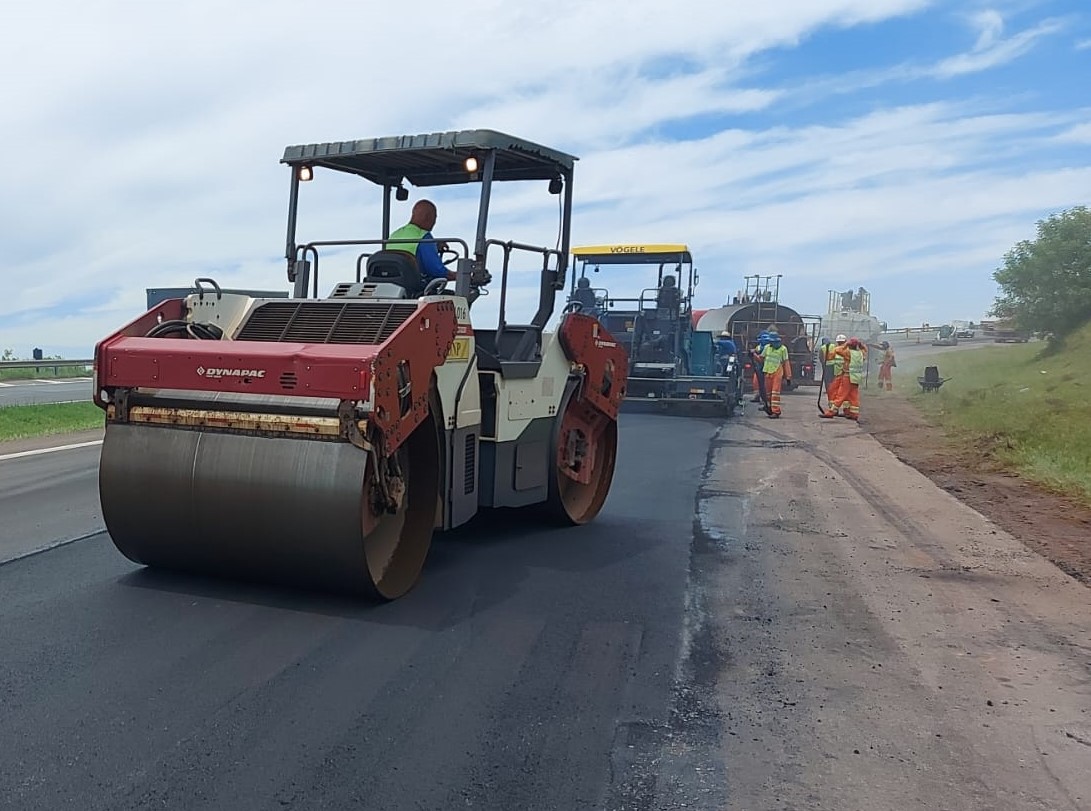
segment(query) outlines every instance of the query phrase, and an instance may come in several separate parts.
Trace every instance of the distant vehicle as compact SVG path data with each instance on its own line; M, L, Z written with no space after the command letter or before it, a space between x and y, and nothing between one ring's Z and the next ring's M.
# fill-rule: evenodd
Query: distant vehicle
M1025 343L1029 341L1030 337L1029 333L1012 330L998 330L993 339L997 343L1004 343L1008 342L1021 343Z
M975 330L965 327L956 330L954 334L956 338L965 338L969 339L975 337Z
M947 325L943 325L938 331L935 338L932 342L932 346L954 346L958 344L958 336L954 327Z
M1018 329L1012 321L995 321L993 322L982 322L981 327L986 337L991 337L995 343L1016 342L1023 343L1028 342L1031 336L1029 332Z
M692 302L699 279L690 250L686 244L601 245L573 247L573 271L569 302L600 321L629 356L626 401L657 402L662 409L685 414L693 403L705 403L729 417L739 403L737 369L718 368L715 347L716 334L709 330L697 330L693 317ZM601 273L608 278L610 289L591 286L592 275Z
M779 302L779 277L755 275L744 277L745 287L732 297L731 301L720 308L693 311L695 329L717 335L726 330L742 353L740 373L742 377L744 395L753 392L754 371L746 349L754 346L762 332L773 331L778 333L788 350L793 373L791 387L785 386L785 390L803 386L817 386L821 384L821 369L815 361L821 317L802 314Z

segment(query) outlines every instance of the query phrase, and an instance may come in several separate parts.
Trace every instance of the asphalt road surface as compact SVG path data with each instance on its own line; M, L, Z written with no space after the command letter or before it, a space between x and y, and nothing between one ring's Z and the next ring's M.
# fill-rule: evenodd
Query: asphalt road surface
M930 343L935 334L930 334L923 336L918 340L915 334L907 341L904 336L887 337L899 359L942 354L954 351L961 351L1000 346L1012 346L1016 344L997 344L990 338L978 336L972 339L960 339L958 344L954 346L934 346ZM872 358L878 359L882 353L872 348L870 354Z
M53 437L0 444L0 563L55 545L90 535L103 530L97 490L97 468L102 430L94 430L59 438ZM0 612L4 606L0 596Z
M76 378L74 379L44 380L0 380L0 407L18 405L44 404L77 401L90 401L92 395L91 386L91 378Z
M546 531L521 514L493 518L436 542L421 585L397 603L373 608L319 596L151 573L125 561L102 534L0 566L0 703L0 807L17 809L230 808L456 808L547 809L698 807L723 772L713 746L693 738L715 734L700 717L700 688L686 668L700 659L700 637L683 635L697 487L717 423L626 414L616 483L605 510L592 526ZM94 454L78 449L0 463L6 488L25 475L19 515L55 512L59 503L84 503L93 492ZM44 544L76 530L22 519L17 528ZM663 759L664 750L688 742L693 756ZM32 484L66 476L71 484L51 490Z
M310 594L149 572L125 562L102 533L0 565L0 809L610 809L754 809L1011 811L1091 808L1091 592L914 471L847 420L821 420L809 394L785 396L785 417L772 422L752 408L727 423L625 413L617 478L606 508L594 525L566 530L542 529L524 513L501 515L437 540L421 583L405 599L377 608ZM94 450L76 449L0 460L0 488L25 488L3 502L0 558L58 541L94 521Z

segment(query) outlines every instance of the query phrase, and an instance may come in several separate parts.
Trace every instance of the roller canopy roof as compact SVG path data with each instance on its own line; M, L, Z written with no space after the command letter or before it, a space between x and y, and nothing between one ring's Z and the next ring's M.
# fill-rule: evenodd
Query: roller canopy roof
M492 130L468 130L452 132L384 137L350 141L288 146L280 162L295 166L306 165L357 174L379 184L397 185L403 178L418 187L469 183L479 178L465 171L464 161L471 156L481 157L486 150L496 150L496 160L493 178L498 181L519 180L550 180L571 171L577 158L535 143Z
M592 264L656 264L667 262L692 263L692 258L687 245L683 244L617 244L574 247L571 252L577 259Z

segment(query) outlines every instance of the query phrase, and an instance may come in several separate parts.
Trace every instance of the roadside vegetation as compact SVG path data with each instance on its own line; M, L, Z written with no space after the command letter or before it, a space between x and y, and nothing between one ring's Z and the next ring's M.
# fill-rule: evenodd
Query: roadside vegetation
M9 406L0 408L0 441L74 432L100 427L103 423L103 411L90 402Z
M1091 210L1081 205L1037 222L1037 239L1020 241L1003 258L1002 264L992 275L1001 289L991 313L997 317L1011 321L1024 330L1062 340L1087 324L1091 308Z
M895 385L903 392L915 390L909 397L931 421L943 427L952 438L971 447L986 465L1007 469L1091 506L1091 323L1048 350L1042 342L934 354L895 370ZM950 378L936 393L923 394L916 382L925 365L937 365L942 378Z
M26 369L0 369L0 381L27 380L60 379L91 376L88 368L61 367L55 368L47 365L49 361L42 361L41 367Z
M0 381L11 380L52 379L88 376L89 372L88 368L68 367L54 367L49 365L50 360L63 360L59 357L51 357L38 361L27 361L39 363L39 366L27 369L6 369L0 368ZM16 357L12 350L7 349L0 352L0 361L24 360Z
M1005 256L993 276L1000 290L991 313L1043 338L1043 342L934 354L901 371L901 391L911 391L911 400L955 439L969 444L986 465L998 465L1091 506L1091 320L1091 209L1080 206L1038 221L1036 239L1020 241ZM915 384L925 365L937 365L941 377L950 378L936 393L924 394Z

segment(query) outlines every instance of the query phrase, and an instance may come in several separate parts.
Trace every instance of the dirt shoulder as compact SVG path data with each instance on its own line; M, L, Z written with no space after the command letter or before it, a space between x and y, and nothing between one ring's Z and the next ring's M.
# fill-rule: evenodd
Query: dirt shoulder
M823 420L793 397L780 421L752 412L726 425L716 441L700 499L693 571L698 572L694 600L709 627L693 629L692 640L710 639L708 659L719 667L716 688L723 729L723 760L730 801L717 807L749 809L1008 811L1091 808L1091 592L988 518L936 485L847 420ZM899 441L917 446L912 430Z
M990 463L982 449L950 438L941 427L931 424L914 405L897 392L867 395L863 401L861 427L904 462L916 469L959 500L985 516L1033 550L1044 556L1068 574L1087 585L1091 585L1091 510L1044 489Z

